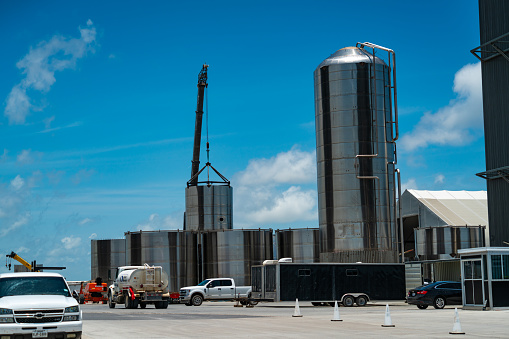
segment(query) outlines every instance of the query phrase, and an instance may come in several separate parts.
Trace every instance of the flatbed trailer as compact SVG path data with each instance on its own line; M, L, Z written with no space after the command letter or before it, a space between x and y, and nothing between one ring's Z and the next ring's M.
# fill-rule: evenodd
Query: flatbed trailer
M367 263L312 263L308 264L294 263L276 263L265 265L252 266L252 299L259 301L271 301L275 302L282 301L309 301L314 304L325 303L342 302L346 306L352 306L354 302L363 307L368 300L404 300L406 296L405 281L405 264ZM357 298L361 295L367 297L364 301Z

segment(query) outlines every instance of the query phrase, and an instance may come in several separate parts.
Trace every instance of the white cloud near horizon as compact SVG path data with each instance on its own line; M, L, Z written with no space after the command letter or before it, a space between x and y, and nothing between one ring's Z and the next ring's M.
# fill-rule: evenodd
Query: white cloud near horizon
M143 221L133 228L136 231L151 231L158 230L179 229L183 229L183 218L178 218L174 215L168 215L164 217L160 217L158 213L154 213L149 216L148 220Z
M480 63L468 64L463 67L455 74L453 90L457 94L457 98L451 101L448 105L441 108L435 112L425 112L411 132L405 133L399 141L400 149L408 152L434 145L443 145L462 146L470 143L478 137L482 135L483 127L482 88Z
M445 176L442 174L438 174L435 176L435 180L434 183L437 184L443 184L445 181Z
M30 98L30 91L36 91L45 94L50 90L55 81L55 72L74 68L78 59L83 58L88 51L94 52L93 47L96 37L96 30L91 20L88 19L86 28L79 28L80 32L80 38L66 38L60 35L55 35L48 41L42 41L34 48L31 47L29 53L16 63L17 68L21 70L24 77L21 82L14 86L7 98L4 114L8 119L10 124L24 124L29 113L40 109Z

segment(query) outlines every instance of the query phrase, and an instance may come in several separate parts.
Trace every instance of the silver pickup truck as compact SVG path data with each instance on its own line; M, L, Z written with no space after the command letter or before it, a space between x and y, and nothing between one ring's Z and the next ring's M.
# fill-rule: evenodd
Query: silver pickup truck
M207 279L195 286L184 287L180 289L180 301L184 303L188 306L200 306L204 300L239 300L242 304L247 305L251 296L251 286L236 286L234 280L230 278L214 278L210 279Z

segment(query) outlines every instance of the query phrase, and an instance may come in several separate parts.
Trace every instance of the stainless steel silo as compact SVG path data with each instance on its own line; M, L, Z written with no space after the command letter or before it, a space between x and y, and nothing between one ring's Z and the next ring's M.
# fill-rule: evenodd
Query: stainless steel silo
M168 275L169 279L169 291L178 291L181 287L197 283L197 233L187 231L169 230L167 231L150 231L128 232L125 234L127 247L127 265L141 265L145 264L161 266Z
M105 240L91 240L91 280L95 280L97 277L101 277L103 281L109 284L113 283L116 268L120 266L126 265L126 244L125 239L109 239Z
M233 278L237 285L251 285L251 266L262 264L264 260L273 259L273 254L272 229L262 229L250 230L236 229L234 230L208 231L201 232L201 245L202 243L201 259L202 265L201 270L202 278L225 277Z
M212 230L233 229L233 188L228 185L198 185L187 187L185 193L186 210L185 217L185 230Z
M277 230L275 232L277 251L277 259L286 258L292 258L292 261L296 263L312 263L319 262L320 257L319 246L319 228L307 228L305 229L299 229Z
M314 72L315 99L315 114L317 145L318 200L319 212L320 240L320 262L397 262L397 241L395 219L395 141L397 137L397 111L393 114L393 95L395 105L395 71L391 76L390 57L392 51L366 42L359 47L347 47L339 50L321 63ZM388 64L375 55L375 49L381 49L389 52ZM365 49L365 45L374 49L370 52Z

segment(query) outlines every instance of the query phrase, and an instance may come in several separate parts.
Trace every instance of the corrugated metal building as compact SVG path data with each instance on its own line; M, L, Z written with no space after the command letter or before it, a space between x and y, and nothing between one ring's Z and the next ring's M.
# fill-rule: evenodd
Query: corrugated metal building
M455 280L459 281L460 269L458 258L458 250L461 249L486 246L486 231L488 224L487 196L485 191L441 191L407 190L402 194L400 203L403 223L405 262L422 262L422 269L421 273L423 280Z

